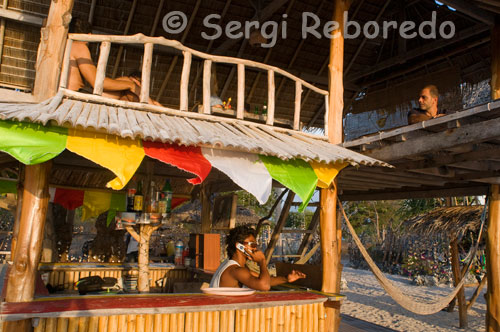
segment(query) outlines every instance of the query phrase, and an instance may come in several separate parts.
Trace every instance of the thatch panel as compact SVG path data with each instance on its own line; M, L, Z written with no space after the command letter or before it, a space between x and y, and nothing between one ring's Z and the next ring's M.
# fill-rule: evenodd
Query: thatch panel
M8 9L12 9L20 11L27 13L43 15L47 15L48 13L51 1L49 0L38 0L34 1L28 0L8 0Z
M427 235L442 234L454 237L460 237L470 231L474 232L478 230L481 224L481 215L485 206L456 206L454 207L446 207L438 208L426 213L411 219L406 222L409 226L409 231L418 234Z

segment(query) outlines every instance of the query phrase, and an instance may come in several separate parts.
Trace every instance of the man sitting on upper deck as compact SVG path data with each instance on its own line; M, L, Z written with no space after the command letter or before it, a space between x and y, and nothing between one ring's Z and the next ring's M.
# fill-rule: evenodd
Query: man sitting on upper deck
M96 80L96 67L93 63L89 49L86 42L74 41L71 48L70 59L70 64L68 82L68 90L81 91L85 85L85 81L89 83L93 88ZM129 91L136 95L140 95L140 85L130 80L105 78L104 80L103 87L104 91ZM69 33L91 33L91 25L86 21L77 17L74 17L71 22L69 28Z
M408 114L408 125L428 120L445 115L445 111L439 111L438 108L439 93L437 87L434 85L427 85L421 90L419 98L419 104L420 108L411 110Z
M301 272L293 270L287 277L271 277L267 268L265 256L262 251L258 250L255 235L255 230L250 227L245 225L241 225L230 230L229 234L226 240L227 244L227 253L230 259L223 262L214 274L210 283L210 287L247 287L252 289L265 291L269 290L271 286L279 285L288 282L290 283L307 276ZM248 259L257 263L260 268L260 274L256 274L250 271L245 265Z

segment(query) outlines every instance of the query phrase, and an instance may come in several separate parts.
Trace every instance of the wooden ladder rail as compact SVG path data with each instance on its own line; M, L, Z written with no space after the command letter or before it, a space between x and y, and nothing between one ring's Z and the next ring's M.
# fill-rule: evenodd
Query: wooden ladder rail
M169 40L159 37L149 37L139 34L128 36L69 34L66 47L61 74L59 87L67 90L70 61L70 54L73 41L92 42L101 43L93 94L100 97L104 90L104 83L111 44L116 43L122 46L126 44L144 44L141 84L140 103L148 103L150 94L151 69L154 45L161 45L182 51L184 57L179 91L180 95L179 107L180 111L188 111L189 105L189 80L193 55L202 59L204 64L203 75L203 114L211 115L210 97L211 97L210 85L212 62L224 63L237 66L238 72L236 118L243 121L245 110L245 72L247 67L259 70L266 70L268 78L267 112L266 125L273 126L275 121L276 107L275 73L277 73L295 82L295 94L293 120L292 128L297 131L301 130L300 122L302 102L302 93L304 87L311 91L323 95L325 100L325 135L328 135L328 98L329 92L321 89L291 74L280 68L244 59L211 55L186 47L177 41Z

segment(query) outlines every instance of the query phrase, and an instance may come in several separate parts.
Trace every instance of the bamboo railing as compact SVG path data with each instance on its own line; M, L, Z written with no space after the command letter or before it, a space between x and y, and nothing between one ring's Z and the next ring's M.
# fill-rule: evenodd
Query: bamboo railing
M84 317L66 317L40 318L34 328L34 332L57 332L118 331L122 332L139 331L172 332L242 332L247 331L270 332L274 331L317 332L325 332L325 316L323 303L311 303L313 304L278 306L261 308L217 311L184 312L165 314L132 314Z
M266 125L275 126L275 75L278 74L295 82L295 94L293 124L293 130L301 130L300 122L301 114L301 96L304 87L316 93L323 95L325 99L325 136L327 136L328 92L317 87L279 68L254 61L224 56L211 55L187 47L175 40L168 40L162 37L148 37L142 34L128 36L106 35L69 34L65 52L59 88L66 96L93 102L105 102L119 106L128 106L151 111L161 112L178 115L178 111L186 112L180 116L191 117L191 113L187 113L188 105L189 78L193 56L203 59L203 105L202 114L198 114L197 118L213 119L210 101L211 94L210 85L212 63L222 63L237 66L238 77L237 82L237 99L236 120L244 120L245 88L245 71L247 67L267 71L268 81L267 112ZM109 54L112 43L119 44L140 44L144 45L140 99L140 103L121 102L111 99L102 97L103 86ZM180 88L180 101L178 110L161 107L138 107L138 104L146 105L149 99L151 68L153 49L156 44L182 51L184 59L182 69ZM100 53L97 66L97 74L92 95L67 90L71 48L73 41L90 42L100 43Z

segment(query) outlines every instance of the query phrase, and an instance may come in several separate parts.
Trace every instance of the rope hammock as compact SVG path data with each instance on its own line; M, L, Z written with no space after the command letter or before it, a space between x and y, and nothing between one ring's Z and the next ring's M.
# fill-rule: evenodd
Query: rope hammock
M484 227L486 216L486 210L488 203L488 199L487 197L481 217L481 224L477 240L475 244L471 249L469 258L471 257L459 283L449 295L440 298L430 303L419 302L411 298L394 285L392 283L381 271L370 256L357 235L346 214L340 201L338 200L340 209L344 217L347 226L354 240L362 255L368 264L371 270L380 284L391 297L400 305L407 310L420 315L430 315L439 312L449 304L453 300L464 285L466 280L465 275L469 271L477 251Z

